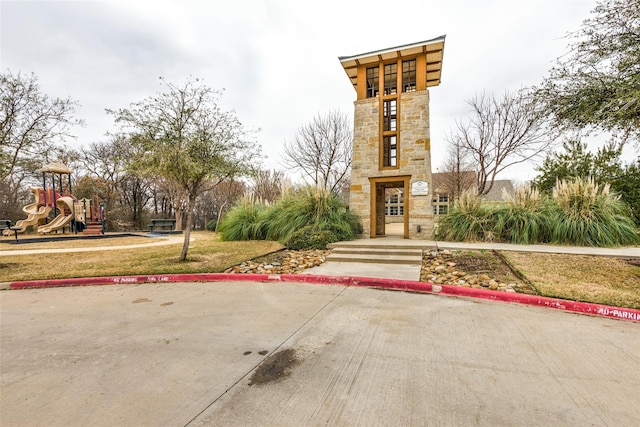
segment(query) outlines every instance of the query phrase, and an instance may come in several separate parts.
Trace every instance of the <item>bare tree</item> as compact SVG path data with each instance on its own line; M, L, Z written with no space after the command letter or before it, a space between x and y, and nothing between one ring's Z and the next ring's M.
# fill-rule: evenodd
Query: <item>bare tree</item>
M332 111L325 115L317 114L313 120L299 128L293 140L285 142L284 153L284 162L287 167L301 171L306 179L310 180L313 185L324 188L335 193L339 192L350 179L352 156L353 132L348 116L337 111Z
M143 228L145 221L145 209L152 197L150 180L129 171L129 165L137 155L135 146L124 135L112 135L109 141L91 143L85 148L78 152L80 169L84 174L84 180L81 193L84 197L99 196L105 204L108 213L107 217L108 227L116 227L120 229Z
M452 200L456 200L459 195L464 191L470 190L476 183L476 172L470 160L470 155L461 144L459 140L448 140L449 144L447 155L442 168L443 172L438 174L438 190L449 195Z
M466 102L472 107L471 117L462 121L456 121L456 129L448 138L451 143L459 145L470 157L477 171L477 191L479 195L486 195L491 189L497 174L514 165L529 161L544 153L555 144L555 140L545 123L544 116L525 91L514 93L506 92L501 99L483 93Z
M258 199L264 202L274 202L282 195L283 187L285 183L285 176L282 171L260 169L253 173L253 182L251 186L251 190Z
M224 213L236 204L238 200L242 198L246 190L245 182L231 178L219 183L211 183L211 187L200 194L196 204L195 220L194 224L205 229L211 220L216 220L216 229Z
M65 136L69 136L68 131L69 126L82 123L72 118L76 102L70 99L50 98L41 92L35 75L25 76L9 72L0 76L0 181L4 180L17 168L23 167L35 158L44 159L55 143Z

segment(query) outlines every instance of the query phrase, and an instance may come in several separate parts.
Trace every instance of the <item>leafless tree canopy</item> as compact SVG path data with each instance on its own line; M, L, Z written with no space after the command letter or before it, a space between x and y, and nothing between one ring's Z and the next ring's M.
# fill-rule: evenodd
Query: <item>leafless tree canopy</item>
M55 144L66 137L70 137L68 131L69 127L82 123L72 117L77 103L69 98L50 98L45 94L41 92L37 79L33 74L26 76L19 73L15 75L9 71L5 74L0 74L0 181L4 180L16 170L22 168L29 168L28 163L34 159L43 159Z
M251 186L251 189L255 197L264 202L274 202L282 195L283 187L285 183L285 176L283 172L275 170L267 170L261 169L254 172L253 177L253 182Z
M335 111L325 115L319 114L310 122L299 128L293 140L285 142L284 155L285 165L290 168L301 171L306 179L310 180L315 185L337 193L349 182L352 157L352 149L353 135L352 128L347 116L339 112Z
M468 119L457 121L455 129L448 139L451 144L459 145L470 157L477 172L477 190L479 195L485 195L490 191L497 174L511 166L529 161L547 151L554 144L555 139L546 125L544 118L525 91L514 93L506 92L501 99L484 94L478 95L466 102L472 107L472 114Z
M470 159L469 153L461 146L460 141L449 141L448 153L443 165L442 172L438 174L438 190L449 195L454 201L463 191L470 190L476 183L476 178L475 169Z
M245 184L240 180L230 178L221 182L202 193L199 197L196 206L196 213L199 219L198 226L202 228L207 227L209 221L216 219L216 224L215 229L217 230L220 221L224 214L241 199L247 190Z

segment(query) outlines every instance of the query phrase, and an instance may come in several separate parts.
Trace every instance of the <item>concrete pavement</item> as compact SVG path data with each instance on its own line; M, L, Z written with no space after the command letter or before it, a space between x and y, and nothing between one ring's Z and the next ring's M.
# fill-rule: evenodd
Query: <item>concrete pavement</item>
M417 281L420 279L421 265L386 264L382 263L346 262L338 262L326 261L322 264L305 270L302 274L326 276L348 276L359 277L382 278Z
M0 425L8 425L550 425L639 425L637 398L640 379L640 328L638 324L519 305L352 287L288 283L223 282L126 285L21 290L0 293L1 371ZM287 349L294 353L280 380L260 385L249 385L251 375L268 355Z

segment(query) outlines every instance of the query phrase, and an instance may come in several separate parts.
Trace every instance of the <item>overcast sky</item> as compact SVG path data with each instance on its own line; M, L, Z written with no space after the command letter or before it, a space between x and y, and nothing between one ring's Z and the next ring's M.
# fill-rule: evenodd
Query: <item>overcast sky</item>
M595 5L595 0L509 0L383 1L219 0L182 1L101 0L56 1L0 0L0 69L36 74L43 92L53 97L71 97L81 104L75 116L86 121L85 128L75 128L76 146L106 140L105 133L116 130L112 117L105 113L105 108L122 108L160 91L158 76L179 84L190 76L200 78L213 89L225 89L221 104L228 109L234 108L245 126L261 129L256 138L263 148L266 168L282 169L279 158L284 140L292 139L297 129L318 114L337 109L352 116L356 94L337 58L420 41L446 35L441 85L431 88L431 135L434 171L441 163L446 151L445 138L457 120L469 111L465 100L482 91L498 94L540 82L556 58L567 52L567 32L578 29ZM503 177L524 180L535 177L532 167L508 170Z

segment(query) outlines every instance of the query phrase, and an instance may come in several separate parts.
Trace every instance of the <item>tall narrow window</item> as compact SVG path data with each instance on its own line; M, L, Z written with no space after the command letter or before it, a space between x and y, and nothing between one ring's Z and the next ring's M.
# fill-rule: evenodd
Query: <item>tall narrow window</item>
M411 92L416 91L416 60L402 61L402 92Z
M390 64L384 65L384 95L388 95L397 93L397 75L398 71L397 67L397 63Z
M396 98L391 100L387 100L383 102L383 131L393 131L397 130L397 102Z
M378 96L379 90L379 67L374 67L372 68L367 68L366 72L367 88L367 98L372 98Z
M396 135L392 136L387 136L383 137L383 167L395 167L397 160L397 154Z

